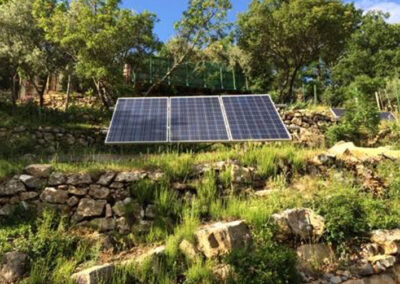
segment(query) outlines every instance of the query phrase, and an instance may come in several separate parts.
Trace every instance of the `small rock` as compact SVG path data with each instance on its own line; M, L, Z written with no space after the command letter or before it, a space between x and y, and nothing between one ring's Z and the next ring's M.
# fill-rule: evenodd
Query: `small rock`
M100 176L100 177L97 183L104 186L108 186L112 181L116 175L116 173L114 172L109 171Z
M90 185L89 190L89 194L92 198L97 199L106 199L108 198L110 194L110 190L108 188L100 186L101 185Z
M44 189L40 196L41 200L48 203L59 204L65 204L68 199L68 192L63 190L58 190L54 188L49 187Z
M102 265L96 266L90 268L74 274L71 277L76 283L83 284L109 283L112 279L112 276L115 268L113 264L109 263L107 263Z
M49 185L52 186L57 186L66 183L66 177L63 173L57 172L53 172L50 176L48 182Z
M20 177L19 175L19 180L23 182L28 188L35 189L40 189L42 186L42 182L39 178L28 175L21 175Z
M73 195L80 196L85 196L87 194L88 190L87 188L78 188L74 186L69 186L68 188L68 192Z
M40 193L34 192L21 192L19 195L20 200L23 201L30 200L35 198L40 195L38 194Z
M15 208L16 207L10 204L7 204L2 207L0 207L0 216L10 216L13 212Z
M115 179L115 182L131 182L138 181L146 177L147 174L140 171L136 171L132 172L122 172L117 175Z
M52 171L53 171L53 167L51 165L45 164L32 164L34 165L30 165L25 168L25 172L29 174L30 175L37 177L49 177Z
M75 196L70 197L67 201L67 205L70 207L73 207L77 205L79 203L79 199Z
M121 201L117 201L113 207L112 208L113 212L119 217L124 216L125 208L125 206L123 202Z
M91 179L90 175L86 174L72 174L67 177L67 184L74 185L85 185L90 184L92 183L92 179Z
M107 204L106 207L106 212L105 214L106 218L111 218L113 216L112 212L113 212L110 204Z
M15 252L9 252L5 254L2 261L3 265L1 266L0 264L0 279L4 279L7 283L12 283L16 282L22 278L26 272L27 259L27 255L24 254L19 252L13 251Z
M398 254L400 251L400 229L396 229L392 230L376 230L371 233L371 241L378 244L384 250L385 254Z
M99 219L94 219L90 221L90 225L94 227L100 232L105 232L114 230L116 227L116 223L115 219L111 218L97 218Z
M341 278L342 277L336 276L332 277L329 279L329 282L334 284L338 284L343 282Z
M76 213L84 218L87 217L97 217L102 215L107 202L104 200L96 200L88 198L84 198L80 200Z
M0 196L9 196L13 195L26 191L25 185L19 180L14 178L10 180L3 186L0 186Z

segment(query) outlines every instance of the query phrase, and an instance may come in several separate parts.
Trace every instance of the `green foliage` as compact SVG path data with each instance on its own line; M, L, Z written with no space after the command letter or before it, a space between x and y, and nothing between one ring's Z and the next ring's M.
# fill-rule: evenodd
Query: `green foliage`
M254 76L259 80L263 80L269 83L272 76L280 92L280 101L289 102L294 100L293 88L299 72L301 68L321 59L328 63L335 61L343 50L345 41L351 34L356 27L357 13L352 4L344 4L338 0L314 0L276 1L272 0L264 1L253 0L248 11L239 17L239 44L252 58L251 64ZM277 76L273 75L277 71Z
M364 94L356 90L349 93L353 95L347 102L345 115L338 125L331 126L326 133L326 138L329 144L332 145L338 141L343 140L358 143L367 142L364 140L373 137L377 134L380 118L378 110L373 101Z
M272 240L272 230L266 227L254 234L254 247L233 251L227 258L227 262L233 266L234 272L231 278L230 282L235 283L283 283L300 283L300 279L297 273L296 265L297 261L295 252L291 249L284 246L278 245Z

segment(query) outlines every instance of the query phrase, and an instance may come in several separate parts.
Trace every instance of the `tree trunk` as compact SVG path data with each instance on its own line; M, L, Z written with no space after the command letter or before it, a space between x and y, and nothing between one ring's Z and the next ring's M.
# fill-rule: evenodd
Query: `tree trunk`
M92 78L94 83L97 90L98 95L102 102L104 106L104 107L108 108L109 106L107 101L102 93L100 85L100 81L99 83L95 78Z
M289 88L284 99L285 99L285 103L290 103L293 98L293 89L297 74L299 67L296 67L293 72L290 78L289 84Z
M16 109L16 103L18 94L17 93L17 76L18 76L15 72L12 77L12 88L11 92L12 108L13 113Z
M71 75L69 74L68 73L67 89L66 99L65 106L65 111L68 111L69 104L70 98L71 81Z

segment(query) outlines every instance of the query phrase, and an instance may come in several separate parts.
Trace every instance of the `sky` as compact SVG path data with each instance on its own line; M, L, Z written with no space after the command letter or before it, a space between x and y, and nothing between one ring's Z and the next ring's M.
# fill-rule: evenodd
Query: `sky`
M132 9L138 12L141 12L147 10L156 14L159 20L155 27L155 32L162 41L166 41L174 35L173 23L180 19L182 13L186 8L189 0L123 0L123 7ZM388 21L391 23L400 23L400 0L353 0L357 8L361 8L365 11L374 10L380 10L391 13L391 17ZM233 8L229 13L228 18L231 21L235 21L238 13L246 11L251 0L231 0Z

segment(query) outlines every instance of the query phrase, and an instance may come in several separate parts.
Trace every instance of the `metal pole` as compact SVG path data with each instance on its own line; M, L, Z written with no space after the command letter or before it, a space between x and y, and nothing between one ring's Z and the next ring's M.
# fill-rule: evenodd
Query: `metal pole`
M224 89L223 83L223 79L222 68L220 64L220 80L221 90Z
M236 81L235 72L235 68L232 68L233 80L233 84L234 90L237 90Z

